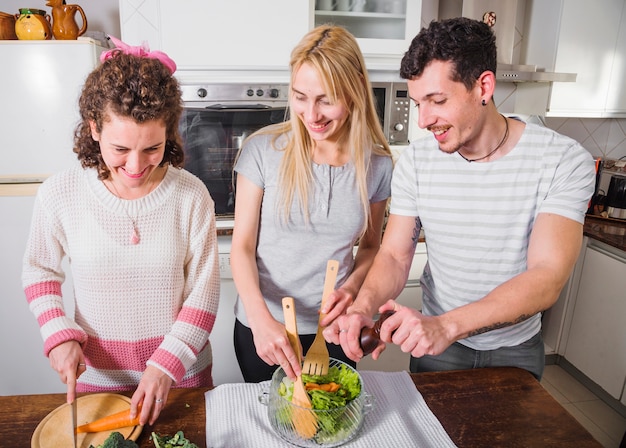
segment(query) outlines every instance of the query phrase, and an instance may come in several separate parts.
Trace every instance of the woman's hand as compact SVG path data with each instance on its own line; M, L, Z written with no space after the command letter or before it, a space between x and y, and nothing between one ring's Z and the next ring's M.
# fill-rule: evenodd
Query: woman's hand
M134 418L137 414L139 404L141 404L140 423L142 425L148 424L153 425L165 405L173 380L165 373L156 367L148 366L143 374L139 384L131 400L131 418Z
M263 361L269 365L280 365L283 369L289 378L294 379L301 374L301 365L294 350L292 349L283 324L273 319L263 321L262 325L256 325L252 328L254 342L257 354Z
M71 340L58 345L49 352L49 358L51 367L58 373L62 382L67 385L67 402L72 403L76 397L76 381L79 376L85 372L86 367L84 355L81 346L77 341Z

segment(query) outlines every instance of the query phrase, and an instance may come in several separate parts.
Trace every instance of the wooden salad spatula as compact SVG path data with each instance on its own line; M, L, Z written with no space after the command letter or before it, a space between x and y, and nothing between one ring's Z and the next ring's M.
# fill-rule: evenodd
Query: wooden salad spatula
M324 286L322 295L318 325L316 336L312 344L308 350L304 359L303 366L303 372L310 375L324 375L328 374L329 368L329 354L324 337L322 333L323 329L319 324L325 315L321 311L324 307L327 298L334 290L338 273L339 263L337 260L329 260L327 263Z
M317 419L314 413L303 408L311 409L312 405L303 383L300 375L295 379L292 399L292 403L297 406L292 406L292 420L294 427L300 436L306 439L310 439L317 433ZM286 331L290 343L297 356L299 363L302 358L297 328L297 324L294 299L291 297L284 297L282 302Z

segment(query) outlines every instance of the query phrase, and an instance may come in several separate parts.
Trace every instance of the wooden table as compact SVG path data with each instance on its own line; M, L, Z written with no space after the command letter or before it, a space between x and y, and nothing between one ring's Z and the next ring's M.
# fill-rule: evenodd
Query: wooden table
M411 378L433 412L457 446L474 448L481 447L602 447L558 402L557 403L530 373L517 368L489 368L473 370L414 374ZM143 448L155 448L149 437L152 431L162 434L172 434L182 429L186 436L202 448L206 448L205 429L206 416L204 394L208 389L175 389L170 392L167 404L154 427L145 426L137 443ZM30 438L39 422L50 412L65 402L65 394L0 396L0 446L30 447Z

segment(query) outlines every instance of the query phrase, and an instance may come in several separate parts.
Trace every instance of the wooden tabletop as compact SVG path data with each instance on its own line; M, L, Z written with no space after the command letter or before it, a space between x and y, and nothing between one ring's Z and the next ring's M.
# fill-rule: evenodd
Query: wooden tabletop
M488 368L471 370L412 374L412 379L428 405L457 446L474 448L485 447L602 447L527 371L515 368ZM162 434L172 434L182 429L186 437L202 448L206 448L205 427L206 420L204 394L208 389L173 389L169 395L167 404L154 427L145 426L137 442L141 448L155 448L149 438L152 431ZM0 446L30 447L30 438L40 421L51 411L65 403L65 394L0 396Z

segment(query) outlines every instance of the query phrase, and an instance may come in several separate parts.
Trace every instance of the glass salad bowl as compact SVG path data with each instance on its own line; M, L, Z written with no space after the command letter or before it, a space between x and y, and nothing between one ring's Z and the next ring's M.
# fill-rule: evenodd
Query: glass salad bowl
M313 410L297 406L291 402L291 393L293 389L293 383L285 374L280 366L274 373L269 385L269 391L266 390L259 395L260 402L267 405L269 422L274 430L281 438L294 445L305 448L332 447L342 445L357 436L363 424L365 416L374 407L375 397L365 391L361 375L349 365L337 359L330 358L329 375L322 377L303 375L304 386L315 387L311 383L324 383L329 384L329 380L336 385L320 389L331 389L323 392L313 391L312 396ZM304 420L313 420L314 428L310 436L299 429L297 419L302 419L304 413ZM341 389L332 392L339 384Z

